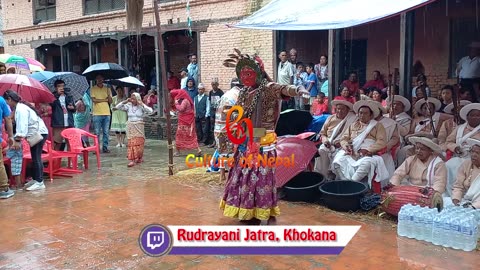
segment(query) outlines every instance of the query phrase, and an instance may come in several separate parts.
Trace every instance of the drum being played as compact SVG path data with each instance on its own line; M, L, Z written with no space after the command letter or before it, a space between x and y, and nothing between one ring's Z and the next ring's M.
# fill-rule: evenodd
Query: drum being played
M410 186L396 186L387 190L382 193L382 209L387 213L392 215L397 216L402 206L410 203L413 205L419 205L423 207L436 208L440 211L443 209L443 199L441 194L433 189L428 187Z

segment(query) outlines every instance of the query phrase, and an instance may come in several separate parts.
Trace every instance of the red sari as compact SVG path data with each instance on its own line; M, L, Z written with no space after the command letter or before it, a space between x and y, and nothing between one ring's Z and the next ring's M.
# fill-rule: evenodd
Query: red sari
M173 90L170 92L172 97L172 101L174 101L174 104L172 104L172 109L178 111L178 122L176 135L175 142L177 151L183 150L196 149L199 147L195 128L194 105L192 100L186 91L182 89L179 90Z

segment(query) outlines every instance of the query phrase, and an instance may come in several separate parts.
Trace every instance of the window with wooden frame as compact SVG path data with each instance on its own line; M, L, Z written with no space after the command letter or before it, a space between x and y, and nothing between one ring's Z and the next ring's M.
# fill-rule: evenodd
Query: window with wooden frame
M85 15L102 13L112 11L125 9L125 0L84 0L84 13Z
M56 19L56 0L34 0L34 21L41 22L51 21L55 21Z

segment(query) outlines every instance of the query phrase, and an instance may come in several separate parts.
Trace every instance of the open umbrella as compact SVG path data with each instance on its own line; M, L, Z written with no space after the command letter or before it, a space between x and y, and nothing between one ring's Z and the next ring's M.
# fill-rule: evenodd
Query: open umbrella
M50 71L43 71L39 72L36 72L28 76L38 81L42 82L51 78L55 76L55 73Z
M136 87L134 88L140 87L144 87L144 84L136 78L131 76L129 76L124 78L118 79L108 80L108 84L109 83L113 85L124 87Z
M94 80L95 79L97 75L101 75L106 79L120 79L129 76L128 72L123 66L113 63L99 63L90 66L82 74L90 80Z
M47 87L38 81L25 75L15 74L6 74L4 75L0 75L0 95L3 95L4 92L10 89L16 92L21 96L23 100L33 103L52 103L55 99L54 95L49 91Z
M309 111L295 110L286 110L281 113L277 125L275 133L279 136L288 135L296 135L302 133L306 131L313 119Z
M44 71L46 68L42 63L32 58L26 57L25 58L29 65L31 71Z
M298 174L306 169L312 159L315 155L317 151L317 147L314 142L294 137L280 137L277 141L276 147L277 153L277 157L285 158L289 158L293 155L294 159L293 166L279 166L275 168L275 175L276 187L282 187L289 181Z
M89 87L89 83L85 77L72 72L55 72L54 76L42 82L52 92L56 91L54 84L56 80L61 80L65 82L65 89L67 94L71 95L74 100L76 101L83 98L82 97Z
M0 62L4 63L7 68L7 70L12 67L15 68L15 73L19 73L21 69L28 73L30 72L29 64L25 58L21 56L8 54L0 54Z

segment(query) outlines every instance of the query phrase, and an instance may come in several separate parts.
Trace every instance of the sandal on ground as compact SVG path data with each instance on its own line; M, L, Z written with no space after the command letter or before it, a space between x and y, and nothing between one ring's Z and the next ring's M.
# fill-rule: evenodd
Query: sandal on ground
M138 159L134 162L139 163L143 163L143 159Z
M129 167L133 167L135 164L133 161L131 162L129 162L127 166Z
M174 157L178 157L180 155L179 152L175 152L173 155Z

